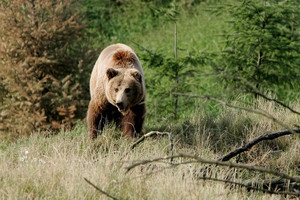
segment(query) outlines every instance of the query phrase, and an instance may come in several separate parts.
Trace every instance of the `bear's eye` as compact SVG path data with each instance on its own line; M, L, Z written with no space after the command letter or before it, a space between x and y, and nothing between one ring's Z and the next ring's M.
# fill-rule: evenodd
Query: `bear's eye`
M118 92L118 88L113 89L116 91L114 92Z
M126 88L125 91L125 93L130 93L131 89L130 88Z

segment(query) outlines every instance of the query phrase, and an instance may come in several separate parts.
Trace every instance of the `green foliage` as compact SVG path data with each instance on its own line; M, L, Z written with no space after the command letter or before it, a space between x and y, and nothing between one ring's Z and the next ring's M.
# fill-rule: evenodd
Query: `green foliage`
M165 1L157 0L152 1L146 0L119 0L115 1L109 0L83 0L83 7L82 12L86 15L85 20L87 23L88 33L95 35L95 44L101 45L105 46L112 43L121 42L126 43L131 42L135 34L139 34L143 35L154 28L159 27L164 24L161 19L163 19L171 13L165 11L172 7L175 2L179 6L185 9L193 10L193 6L197 5L202 1L196 0L185 1L163 0Z
M150 106L151 107L156 107L159 113L168 118L178 119L182 115L184 110L190 110L186 108L191 106L193 101L179 98L179 93L186 93L191 92L193 88L191 84L195 78L194 74L199 73L196 68L204 64L204 56L199 56L194 51L190 52L183 56L178 54L178 50L177 23L178 20L182 11L179 7L179 2L173 1L165 7L159 8L153 8L154 13L166 22L171 22L173 25L173 41L174 57L171 56L166 53L160 52L154 53L148 50L144 51L145 53L141 54L141 57L144 62L144 66L151 72L152 76L148 77L148 79L147 92L154 100ZM155 100L159 98L159 101Z
M83 33L83 27L80 21L80 17L75 9L79 5L73 0L50 2L52 1L39 1L20 0L16 1L0 2L0 32L1 38L0 49L1 67L0 76L5 93L3 97L3 103L0 108L1 125L0 130L12 134L16 133L21 134L29 134L33 129L42 128L54 128L71 127L77 117L82 117L82 107L86 105L88 91L82 90L88 83L88 79L84 71L87 66L87 61L91 57L86 51L84 44L76 44Z
M109 44L113 41L117 42L126 40L128 36L138 32L142 33L148 29L156 25L155 23L157 16L151 8L161 6L167 5L169 1L149 1L135 0L131 1L123 0L118 1L104 0L83 0L85 5L83 9L83 14L84 12L86 17L85 19L88 23L89 33L96 34L97 36L96 41L100 41L105 40L105 45Z
M259 0L251 1L247 0L228 7L231 17L231 23L233 28L232 32L228 34L226 40L227 44L222 56L221 65L222 74L228 82L232 83L235 88L240 88L249 92L253 91L253 89L266 90L270 90L274 92L282 99L288 99L288 91L292 91L296 92L299 88L298 83L300 70L299 66L300 62L300 37L299 33L300 23L300 11L299 13L300 6L298 1L289 1Z
M157 107L158 112L165 117L170 118L176 119L185 112L183 111L188 109L194 102L190 99L179 99L179 93L185 93L192 92L193 88L193 83L196 79L195 76L199 71L199 66L204 64L206 58L195 54L194 52L184 57L176 58L167 56L162 53L154 53L149 51L144 54L140 55L145 64L147 68L152 71L152 75L147 81L147 92L152 98L154 102L150 100L150 104L149 107ZM155 99L159 99L158 104L156 104Z
M188 116L198 105L196 99L173 95L177 93L209 94L214 95L219 94L223 89L220 83L210 68L210 63L215 59L219 49L223 45L218 41L221 41L221 33L226 27L222 21L223 17L212 15L206 10L210 3L204 3L190 7L185 6L181 1L174 1L167 6L153 9L159 18L156 22L159 26L154 27L145 33L135 33L130 38L134 41L132 47L137 46L136 51L142 60L143 67L145 71L147 88L147 106L150 108L147 112L147 119L160 121L165 119L169 120L175 118L182 119ZM213 109L211 105L202 109Z

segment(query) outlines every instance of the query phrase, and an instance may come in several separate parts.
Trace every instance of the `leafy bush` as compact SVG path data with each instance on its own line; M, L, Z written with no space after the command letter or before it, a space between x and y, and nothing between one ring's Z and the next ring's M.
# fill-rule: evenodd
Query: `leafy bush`
M85 47L76 43L83 33L83 27L80 16L76 10L78 4L73 0L41 1L43 0L18 0L14 1L1 1L0 6L0 36L1 34L0 53L1 65L0 77L4 93L2 97L3 101L0 107L0 130L20 134L28 133L36 128L59 128L72 126L76 118L84 116L82 106L85 107L88 96L86 87L88 79L86 75L86 66L92 54L88 54Z

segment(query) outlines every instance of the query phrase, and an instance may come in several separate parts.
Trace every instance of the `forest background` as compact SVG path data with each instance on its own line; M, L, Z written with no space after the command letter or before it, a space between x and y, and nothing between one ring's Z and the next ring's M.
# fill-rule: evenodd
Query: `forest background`
M74 157L81 155L86 159L91 151L101 157L124 151L129 144L121 142L117 130L110 130L94 144L84 138L88 137L85 120L89 99L89 79L94 64L102 49L113 43L125 43L133 48L141 60L145 74L147 94L147 114L144 132L155 130L173 132L176 141L177 151L186 151L216 158L233 148L245 143L265 132L274 132L284 129L291 130L299 127L300 33L300 5L298 1L260 0L247 1L231 0L168 0L164 1L132 0L58 0L54 1L34 0L0 0L0 123L1 149L5 152L11 150L14 154L3 153L2 168L7 158L8 163L20 162L17 151L30 144L35 151L51 153L51 147L44 149L36 143L51 145L43 138L53 136L51 140L56 145L56 137L71 142L64 145L70 154L73 140L88 150L79 150L71 153ZM240 158L242 162L260 164L295 175L299 174L300 158L299 135L293 135L287 139L266 143ZM18 194L29 194L38 197L55 197L45 191L46 183L42 184L42 188L35 185L35 181L25 183L29 190L23 190L24 185L20 184ZM166 152L165 146L168 140L164 140L160 143L152 144L127 160L151 156L151 145L159 152ZM57 179L53 180L50 176L44 180L52 179L57 194L66 194L66 198L75 197L74 189L66 192L64 183ZM111 184L105 184L109 191L129 198L132 194L124 193ZM4 193L8 194L17 178L12 176L10 182L2 183ZM110 162L114 162L115 157L105 157ZM242 178L249 178L251 174L243 173ZM100 149L95 153L92 146ZM52 153L57 153L58 145ZM135 198L140 199L138 191ZM116 151L115 143L120 146ZM30 176L24 180L32 180ZM33 193L32 187L38 191Z
M71 127L77 120L85 117L89 96L88 82L91 70L99 53L107 45L118 42L125 43L133 47L142 61L146 76L148 113L147 118L155 123L164 121L186 119L198 106L215 114L218 114L218 106L211 102L205 105L199 100L180 95L180 93L188 94L209 95L227 100L238 98L242 93L249 101L253 100L252 96L243 94L268 94L283 102L289 103L299 98L299 16L297 1L282 2L278 1L244 1L185 1L95 1L91 0L81 1L45 2L44 1L1 1L1 36L1 103L1 131L20 134L27 134L36 129L59 129L63 127Z

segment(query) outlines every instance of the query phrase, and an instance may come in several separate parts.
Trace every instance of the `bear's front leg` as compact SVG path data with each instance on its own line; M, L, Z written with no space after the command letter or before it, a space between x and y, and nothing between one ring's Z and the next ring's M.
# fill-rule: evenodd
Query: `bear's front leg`
M98 132L103 130L105 122L105 118L103 117L102 112L103 112L100 106L98 106L92 99L89 104L87 115L87 119L89 130L90 138L94 139L97 138Z
M146 104L143 104L132 107L123 117L122 122L122 128L123 134L127 137L132 137L130 138L138 137L140 133L141 134L145 117L146 110L145 105Z

